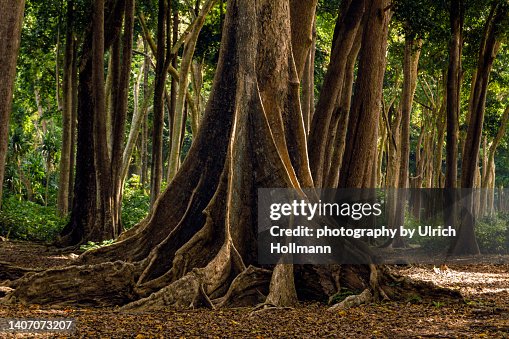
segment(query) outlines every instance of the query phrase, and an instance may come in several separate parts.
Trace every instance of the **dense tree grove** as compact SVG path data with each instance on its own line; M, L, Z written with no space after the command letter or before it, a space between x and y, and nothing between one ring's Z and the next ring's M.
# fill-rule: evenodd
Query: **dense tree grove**
M73 266L26 275L13 283L6 301L30 303L71 303L124 305L124 309L154 309L164 306L189 307L205 305L213 308L242 305L290 306L302 298L322 299L333 296L343 286L369 291L372 298L391 298L413 287L395 288L383 265L351 266L257 265L257 189L264 187L296 188L305 197L304 188L489 188L470 202L468 215L453 211L463 227L460 245L450 250L460 254L479 254L473 219L496 215L494 192L509 185L509 138L505 133L509 115L509 47L509 4L504 0L371 0L98 0L0 1L0 51L0 201L4 201L0 222L0 233L11 234L7 216L17 204L29 202L49 208L44 213L59 215L46 239L63 248L110 241L109 245L85 252ZM397 201L407 201L401 192L389 202L391 223L402 224L406 216ZM389 246L404 247L404 240L395 239Z

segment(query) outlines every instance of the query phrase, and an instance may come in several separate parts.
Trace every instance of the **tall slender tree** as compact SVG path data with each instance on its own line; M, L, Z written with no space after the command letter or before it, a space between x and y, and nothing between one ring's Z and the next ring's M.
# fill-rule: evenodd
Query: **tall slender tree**
M0 0L0 11L3 17L0 21L0 57L0 74L3 78L0 82L0 209L2 204L2 200L3 184L8 141L9 124L10 114L12 103L13 88L16 70L16 63L20 44L20 40L25 2L24 0L13 1L5 0Z

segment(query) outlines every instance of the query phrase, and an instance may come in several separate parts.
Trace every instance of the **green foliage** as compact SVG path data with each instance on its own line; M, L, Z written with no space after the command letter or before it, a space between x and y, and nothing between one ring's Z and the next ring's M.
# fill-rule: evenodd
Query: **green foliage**
M331 297L330 296L329 304L335 304L340 302L347 298L347 297L352 295L356 295L360 293L360 291L356 291L348 289L349 288L342 287L338 292Z
M56 208L52 207L45 207L33 202L20 200L15 197L9 197L3 201L2 209L0 212L0 234L5 237L14 239L49 242L53 240L63 228L67 221L65 218L60 218L57 214Z
M125 186L122 205L122 221L125 229L130 229L144 218L146 217L150 208L150 197L144 190L140 182L140 177L137 175L133 175L127 182Z
M422 297L420 295L416 294L411 294L413 295L408 296L406 300L408 302L412 304L417 304L422 302Z
M445 304L444 302L438 301L432 301L433 306L436 308L440 308L444 306Z
M500 253L505 251L507 254L507 238L506 240L509 219L509 215L503 215L501 214L497 216L485 217L478 221L475 228L475 231L479 247L482 253Z
M94 242L90 241L86 244L85 245L81 245L80 248L81 250L86 251L96 249L107 246L113 244L114 240L112 239L108 240L106 240L99 243Z

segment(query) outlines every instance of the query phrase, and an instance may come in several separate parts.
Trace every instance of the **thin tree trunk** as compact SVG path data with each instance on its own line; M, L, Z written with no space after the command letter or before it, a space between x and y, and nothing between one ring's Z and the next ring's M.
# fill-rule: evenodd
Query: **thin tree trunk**
M345 1L342 5L342 11L338 18L330 63L329 64L315 112L312 119L308 143L310 167L316 187L322 187L323 183L323 172L328 134L323 131L329 131L329 127L334 109L336 105L337 99L341 94L344 83L345 71L351 49L354 44L357 31L361 25L362 19L367 5L364 0L358 1Z
M472 85L474 89L472 91L473 97L471 100L471 107L469 111L471 112L462 160L462 167L461 186L465 188L469 188L473 187L476 166L478 165L478 158L480 146L488 84L492 66L501 44L497 35L499 23L508 15L505 6L494 4L492 8L492 12L487 20L485 30L485 35L482 40L480 48L475 81Z
M173 141L171 145L168 173L168 181L171 181L174 177L180 165L181 147L180 141L182 137L182 133L184 117L184 104L185 104L189 81L189 74L191 70L193 55L200 32L205 22L206 15L210 11L217 0L208 0L203 6L193 25L192 29L186 40L180 66L179 77L179 85L177 95L175 117L172 128L172 137Z
M16 62L19 48L25 1L21 0L13 2L9 0L0 0L0 11L3 17L0 21L0 52L0 74L3 78L0 82L0 209L2 204L2 191L8 142L9 122L12 100L13 90L16 68Z
M72 104L71 127L71 143L70 166L69 177L68 181L69 185L68 192L68 207L73 206L73 196L72 192L74 191L74 178L76 158L77 131L77 123L78 101L78 70L76 57L73 59L72 70L71 86L72 92ZM75 40L73 56L76 56L76 52L77 50Z
M417 83L417 77L418 65L422 43L422 39L415 39L407 37L405 40L405 51L403 73L404 74L403 85L401 110L402 114L401 123L401 139L400 143L401 151L401 159L398 180L398 188L408 188L409 159L410 155L410 125L412 106Z
M375 156L378 133L378 126L382 94L383 79L385 70L388 25L391 17L390 10L386 9L388 4L388 0L375 0L368 5L367 18L363 33L363 37L353 101L348 124L347 138L350 142L346 144L341 170L339 186L357 188L368 187L372 181L372 172L373 160Z
M123 169L124 138L127 115L128 97L128 93L130 86L130 75L133 45L134 23L134 16L135 4L134 0L125 0L124 29L122 43L122 57L118 84L116 86L118 90L115 102L115 108L112 127L112 148L110 170L112 180L113 192L113 201L112 222L114 226L113 233L115 237L119 235L122 230L121 215L121 207L123 187L125 176Z
M162 141L163 136L164 114L164 92L167 70L170 58L167 54L166 37L165 39L166 31L165 27L168 2L164 0L159 0L158 11L157 45L156 58L156 64L155 85L153 111L152 149L151 176L150 195L151 193L151 206L153 206L159 195L162 181L163 163L163 145Z
M447 168L446 173L445 188L456 188L457 182L458 137L460 104L461 59L463 40L464 5L463 0L452 0L450 10L450 19L451 35L449 51L449 61L447 87L447 131L446 148L447 152L446 161Z
M324 187L334 188L338 186L340 172L345 146L349 115L350 111L355 74L355 67L358 55L360 50L362 37L362 29L358 29L356 41L349 55L343 87L341 94L337 102L330 126L335 132L329 132L329 138L330 140L327 152L329 158L327 161L328 166L323 166L328 169L328 173L325 178L326 178Z
M62 121L62 139L61 156L59 168L59 185L57 202L57 206L60 216L64 216L68 214L69 210L69 184L71 177L71 154L73 151L72 146L73 142L72 137L73 101L74 97L73 88L73 65L75 64L74 55L74 36L73 27L74 15L73 11L74 1L72 0L68 2L67 15L67 26L65 47L63 77L63 98Z

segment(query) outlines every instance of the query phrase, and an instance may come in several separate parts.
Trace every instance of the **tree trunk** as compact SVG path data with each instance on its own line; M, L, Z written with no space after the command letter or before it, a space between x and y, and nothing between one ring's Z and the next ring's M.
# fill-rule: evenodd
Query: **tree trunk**
M403 83L401 110L402 114L401 123L401 139L400 143L401 151L401 159L398 180L398 188L408 188L409 159L410 153L410 125L412 106L417 83L418 69L418 65L422 43L422 39L415 39L408 37L405 40L405 48L403 72L404 76Z
M325 177L324 187L335 188L338 186L340 170L342 163L345 146L348 122L350 112L353 88L355 76L355 67L358 55L360 50L362 38L362 29L358 29L356 40L348 58L343 87L340 97L338 97L335 109L332 118L329 131L329 137L326 155L327 159L324 168L326 168L328 173Z
M77 108L78 131L77 140L76 170L71 217L69 222L60 234L57 244L66 246L79 244L88 241L100 241L113 238L118 230L111 221L112 192L111 177L109 172L110 154L105 140L107 133L105 120L104 75L104 50L110 47L117 38L123 21L124 3L118 2L113 3L108 2L108 21L104 24L104 3L100 1L94 4L94 9L97 13L92 22L95 29L89 30L84 39L79 76ZM98 184L102 185L100 190Z
M507 13L505 6L494 3L492 8L492 12L487 20L485 28L485 35L482 40L480 48L476 74L474 78L472 94L470 112L470 116L468 128L462 160L462 168L461 185L464 189L473 187L475 172L478 160L484 116L485 107L489 78L494 59L495 59L501 44L498 35L498 26L502 20L506 19Z
M72 139L73 98L74 98L72 77L73 79L74 51L74 35L73 28L74 14L73 9L74 5L74 1L70 1L67 6L67 21L63 76L63 98L62 121L62 140L61 157L59 169L59 185L57 202L57 206L60 216L67 216L69 209L69 186L71 167Z
M401 125L399 161L399 172L397 180L397 186L399 189L397 192L397 199L394 219L395 223L393 225L397 228L404 226L407 197L407 191L409 179L410 138L410 124L413 100L417 84L418 70L418 65L422 43L422 40L407 36L405 39L405 46L403 70L403 86L401 102ZM396 248L406 247L403 238L398 236L394 240L392 246Z
M482 39L479 51L479 55L476 73L474 80L472 93L473 97L470 101L471 107L469 108L470 116L468 128L462 160L462 165L461 186L464 188L473 188L478 167L479 152L480 146L488 84L492 66L501 44L498 34L498 26L507 16L507 7L500 4L494 3L485 25L485 33ZM466 208L462 217L462 222L458 238L455 245L454 254L479 254L479 248L475 237L474 228L476 216L473 198L473 193L467 196Z
M447 164L445 188L456 188L457 182L458 134L460 106L461 68L461 59L463 39L464 4L462 0L451 0L450 19L451 37L449 49L449 62L447 84L447 127L446 150L446 166Z
M378 131L378 127L381 105L383 79L385 70L387 38L390 18L390 11L386 10L389 1L383 0L375 0L367 8L368 18L364 27L362 45L359 62L357 80L355 84L354 96L348 124L347 140L351 141L346 144L341 169L339 187L347 187L358 188L369 187L372 177L373 158L375 160Z
M115 108L112 127L112 146L111 161L109 170L111 174L113 194L112 195L112 209L113 237L116 238L122 230L121 215L121 210L122 196L125 174L123 166L124 162L123 154L125 149L124 142L125 128L127 116L128 102L128 93L130 86L130 81L131 65L133 46L134 20L135 0L125 0L124 30L122 41L122 57L119 77L119 81L116 85L118 91L115 100Z
M151 198L151 206L153 206L160 193L163 171L163 142L164 110L164 92L167 70L171 59L167 52L166 39L166 30L165 25L167 21L166 18L168 10L167 7L168 5L166 0L159 0L158 11L157 45L156 58L155 87L154 95L153 114L152 145L151 180L150 190Z
M168 181L171 181L174 177L180 165L181 151L181 145L180 141L183 136L182 130L185 127L184 122L184 106L188 89L189 80L189 76L192 66L192 60L199 34L205 22L206 15L211 9L217 0L208 0L203 6L199 14L193 23L193 27L188 36L184 45L184 51L182 56L179 74L179 84L177 94L175 115L174 117L172 129L172 140L170 154L168 173Z
M358 1L347 1L343 2L340 15L336 24L335 35L330 63L327 70L318 102L311 123L308 143L310 167L316 187L323 187L323 172L327 142L329 135L323 131L329 131L332 116L338 97L340 97L344 83L345 71L351 49L354 44L357 31L361 25L362 19L364 15L366 5L364 0Z
M298 75L292 55L289 1L285 0L263 0L256 3L248 0L230 0L228 5L220 56L213 87L200 129L182 166L145 221L123 235L119 242L83 255L80 260L86 266L72 266L29 275L17 281L15 290L5 300L27 303L53 303L126 304L124 310L145 310L172 307L186 308L199 306L218 307L251 305L263 302L267 305L286 306L296 303L297 291L308 291L315 297L325 298L337 292L337 267L312 268L278 264L272 269L256 267L256 213L246 206L256 206L256 188L261 187L287 187L299 190L312 184L309 168L303 167L295 153L299 148L289 151L288 146L298 141L292 138L305 138L303 121L298 103ZM388 13L384 12L387 1L377 1L371 10L366 32L381 32L364 38L366 43L361 57L358 93L372 90L381 95L386 40ZM342 268L341 286L376 290L382 278L374 265ZM363 110L358 97L354 106L355 116L375 113L380 95L374 95ZM378 71L367 65L370 56L376 60ZM365 86L371 78L379 87ZM363 150L369 147L359 142L356 147ZM368 138L371 147L377 138Z
M3 53L0 53L0 73L2 77L2 81L0 81L0 209L2 204L2 192L6 158L7 154L9 125L10 113L12 104L13 88L16 70L16 64L20 42L21 28L22 28L25 0L13 1L7 0L0 0L0 11L4 17L0 21L0 49Z

